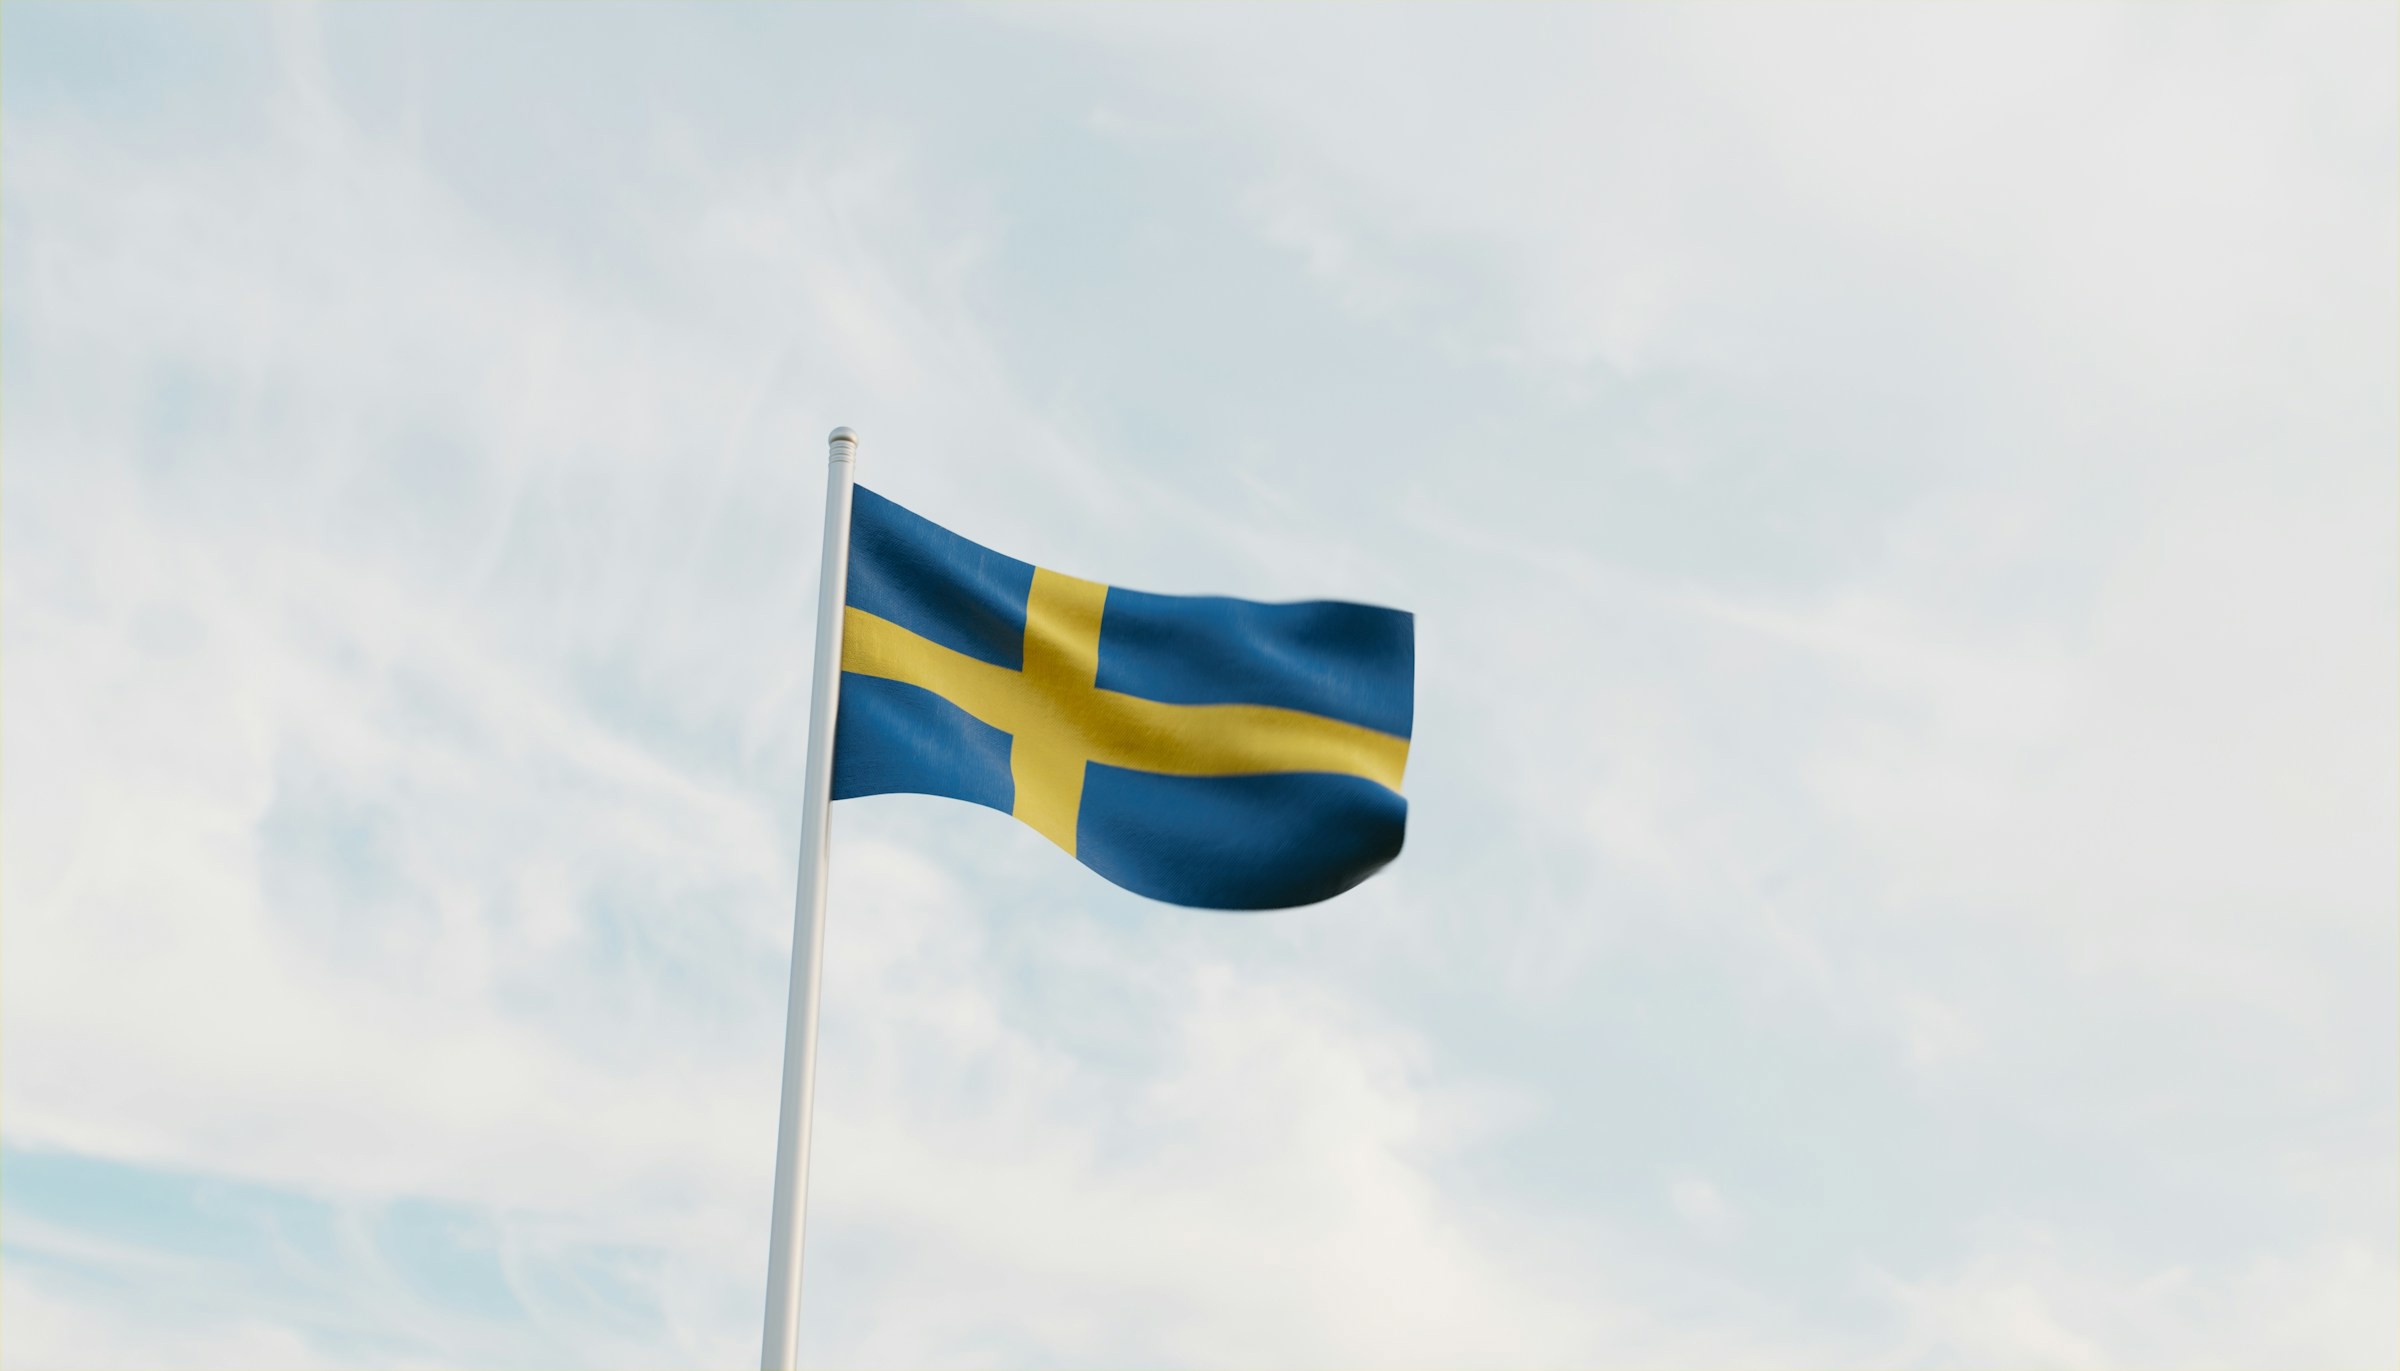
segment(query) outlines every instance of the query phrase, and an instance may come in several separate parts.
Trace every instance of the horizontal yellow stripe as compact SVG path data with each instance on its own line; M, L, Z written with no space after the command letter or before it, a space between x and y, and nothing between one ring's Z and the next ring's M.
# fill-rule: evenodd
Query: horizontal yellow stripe
M1399 791L1407 759L1409 740L1353 724L1297 710L1245 704L1169 704L1091 687L1061 686L967 656L855 607L845 607L843 670L917 685L944 698L979 720L1010 735L1075 740L1084 756L1107 765L1171 775L1222 776L1292 772L1321 772L1359 776Z

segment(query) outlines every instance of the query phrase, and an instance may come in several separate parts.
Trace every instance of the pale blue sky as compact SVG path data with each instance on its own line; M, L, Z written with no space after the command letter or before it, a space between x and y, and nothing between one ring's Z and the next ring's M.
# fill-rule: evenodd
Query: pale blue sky
M1406 854L1329 905L1257 918L1179 911L1117 892L999 814L904 796L838 809L803 1358L838 1366L2388 1366L2400 1353L2400 723L2394 7L1754 7L8 6L0 17L0 704L8 727L0 799L0 1357L15 1365L735 1365L756 1358L825 430L860 430L866 483L966 535L1046 566L1151 591L1367 600L1417 612L1421 674Z

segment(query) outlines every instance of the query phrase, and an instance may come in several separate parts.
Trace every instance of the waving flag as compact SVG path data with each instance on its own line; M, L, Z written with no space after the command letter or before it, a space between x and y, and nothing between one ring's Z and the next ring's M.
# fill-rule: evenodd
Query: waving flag
M834 799L905 791L957 798L1010 813L1115 884L1164 902L1221 909L1268 909L1316 902L1354 886L1399 853L1407 809L1400 792L1413 714L1413 617L1405 612L1333 601L1287 604L1149 594L1066 576L983 548L860 486L854 490L832 785Z
M1166 902L1218 909L1270 909L1322 901L1357 884L1399 854L1407 813L1400 791L1413 719L1414 620L1406 612L1338 602L1280 603L1144 594L1060 574L986 549L856 485L857 435L844 426L829 435L825 520L770 1243L761 1366L770 1371L796 1366L817 1015L833 800L902 791L952 797L1010 813L1117 885Z

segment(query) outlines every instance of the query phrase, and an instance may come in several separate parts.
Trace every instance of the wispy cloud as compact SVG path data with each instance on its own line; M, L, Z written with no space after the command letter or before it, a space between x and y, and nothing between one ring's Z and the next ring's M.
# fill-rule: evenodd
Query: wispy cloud
M530 9L79 10L16 6L7 50L5 707L6 1356L28 1364L699 1364L755 1355L823 430L858 426L878 489L1040 562L1158 590L1365 597L1419 612L1421 661L1408 854L1343 901L1270 920L1140 906L991 814L897 798L840 811L804 1354L832 1364L2379 1364L2392 1356L2395 856L2393 24L2385 11L1313 10L609 11L572 35Z

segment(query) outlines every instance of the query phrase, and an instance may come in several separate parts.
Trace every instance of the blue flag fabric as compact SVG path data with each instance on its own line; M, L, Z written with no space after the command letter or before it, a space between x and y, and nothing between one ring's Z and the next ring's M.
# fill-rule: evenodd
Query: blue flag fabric
M1350 888L1393 859L1402 847L1407 806L1400 793L1413 717L1414 617L1402 611L1338 602L1268 604L1227 598L1154 595L1073 578L987 550L860 486L854 495L832 796L836 799L900 792L948 796L1011 813L1115 884L1161 901L1213 909L1271 909L1317 902Z

